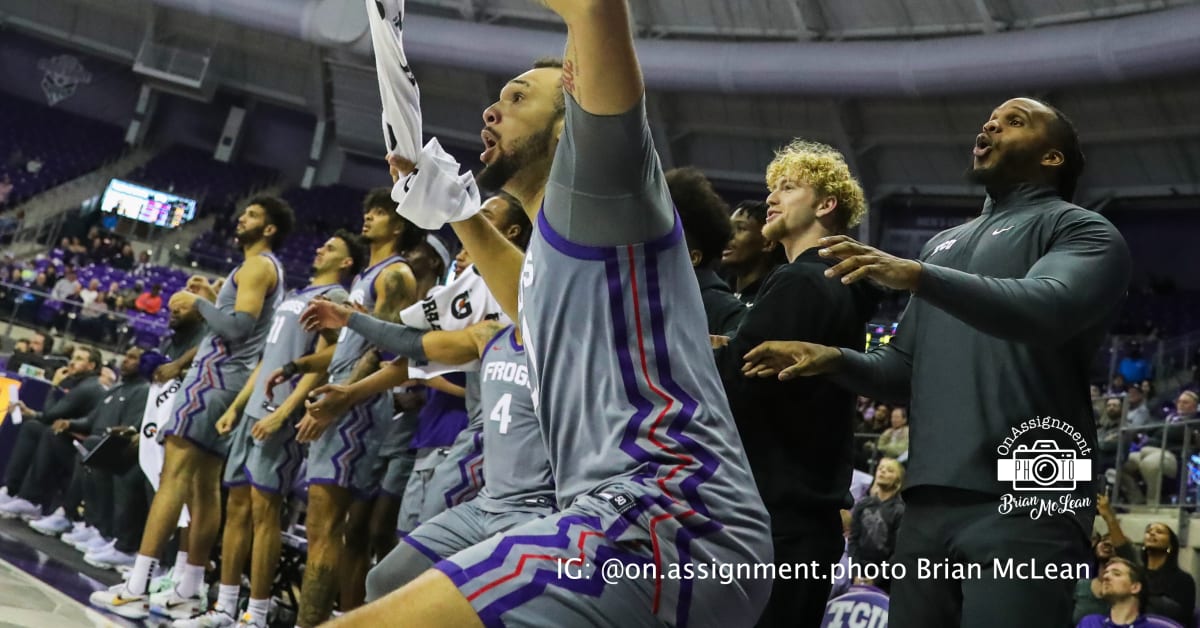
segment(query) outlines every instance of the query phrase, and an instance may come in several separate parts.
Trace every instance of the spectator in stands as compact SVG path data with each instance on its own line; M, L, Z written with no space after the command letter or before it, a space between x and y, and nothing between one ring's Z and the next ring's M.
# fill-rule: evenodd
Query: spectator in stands
M746 309L716 272L715 268L730 237L731 231L728 208L714 192L708 179L696 168L680 168L666 172L666 180L680 217L695 274L699 285L707 321L708 333L712 335L726 335L737 327Z
M58 301L77 300L78 296L82 289L82 286L78 280L76 272L73 268L68 268L64 276L55 283L51 292L51 298Z
M1110 396L1105 401L1105 406L1097 421L1097 442L1099 465L1100 470L1115 467L1117 448L1121 431L1122 400L1118 397Z
M138 311L148 314L155 315L162 309L161 285L155 283L151 288L149 292L142 293L136 300L135 306Z
M1108 389L1105 394L1110 395L1121 395L1125 392L1127 385L1125 378L1119 373L1116 373L1113 377Z
M122 298L120 284L114 281L110 283L108 290L104 293L104 299L110 311L115 311L123 309L124 303Z
M89 281L88 286L79 292L78 297L85 309L97 302L100 295L99 291L100 283L98 279L93 278Z
M903 483L904 469L894 457L883 457L876 466L875 483L868 496L854 505L848 548L849 557L856 563L862 564L871 563L877 564L890 560L895 548L896 535L904 512L904 503L899 493ZM888 591L889 583L885 580L881 581L859 580L854 584L870 584Z
M890 415L890 427L878 438L877 449L882 455L900 460L907 459L909 436L907 409L899 406L892 409Z
M8 174L6 172L0 179L0 208L5 207L8 203L9 198L12 192L14 187Z
M1144 601L1146 597L1146 575L1140 566L1124 558L1114 557L1108 561L1100 578L1102 595L1107 607L1103 613L1086 615L1079 622L1076 628L1113 628L1117 627L1138 628L1148 627L1149 623L1143 613Z
M1107 495L1100 494L1097 501L1098 514L1106 523L1107 533L1093 537L1093 550L1096 563L1094 573L1096 577L1089 579L1085 578L1078 581L1074 592L1075 604L1072 622L1079 623L1086 615L1107 613L1108 606L1104 600L1102 576L1107 563L1116 556L1133 563L1141 561L1131 541L1124 535Z
M1118 368L1119 374L1124 378L1125 382L1134 383L1149 379L1151 376L1151 368L1149 363L1143 355L1142 348L1140 343L1134 342L1130 344L1127 355L1121 359Z
M1146 569L1146 586L1149 599L1146 608L1147 613L1165 616L1184 625L1191 625L1196 600L1194 579L1178 566L1180 546L1178 536L1166 523L1151 523L1145 530L1142 554L1142 563Z
M125 288L120 292L121 310L132 310L136 309L136 303L140 295L146 292L143 281L137 280L131 288Z
M886 404L876 404L871 420L870 432L881 434L890 426L891 408Z
M144 251L139 254L137 263L132 272L136 275L145 275L149 273L152 268L151 257L150 253L148 251Z
M787 262L783 247L776 242L765 239L761 232L766 223L767 203L760 201L744 201L737 206L732 215L732 236L721 256L721 268L732 274L734 295L747 306L752 305L767 275L778 266Z
M1146 401L1145 393L1139 383L1133 383L1128 386L1126 392L1127 413L1126 424L1129 426L1146 426L1151 420L1151 418Z
M126 271L132 270L135 263L135 255L134 250L131 244L125 243L119 251L109 257L109 264L115 268Z
M17 374L21 366L27 364L36 368L42 369L46 368L45 358L50 352L53 346L53 340L42 332L36 332L29 338L27 352L14 351L7 364L6 370Z
M5 474L5 485L0 490L0 517L11 518L19 516L29 519L42 516L42 507L52 495L46 489L54 489L41 481L34 481L30 472L43 447L61 449L63 445L69 450L67 455L73 455L75 448L58 436L69 427L69 420L83 417L100 403L105 393L96 376L102 360L100 354L95 348L80 348L75 350L70 363L55 374L53 384L65 392L44 411L35 411L20 400L13 404L21 409L23 419Z
M1177 478L1179 468L1176 450L1181 447L1185 431L1195 427L1179 424L1197 418L1197 402L1200 398L1193 391L1183 391L1177 399L1175 411L1166 418L1162 427L1154 426L1138 437L1140 448L1133 452L1123 466L1121 476L1121 489L1131 503L1160 503L1162 477ZM1137 484L1139 477L1146 486L1145 493ZM1166 431L1165 448L1162 430ZM1191 442L1200 442L1194 437Z
M108 335L111 326L107 314L109 310L106 300L102 298L99 292L99 280L91 279L88 288L80 292L80 299L84 304L79 313L76 323L77 333L97 341L101 340Z

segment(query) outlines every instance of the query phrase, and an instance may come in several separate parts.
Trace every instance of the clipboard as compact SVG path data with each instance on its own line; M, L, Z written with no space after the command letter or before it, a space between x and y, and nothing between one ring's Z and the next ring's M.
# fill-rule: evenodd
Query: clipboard
M76 448L81 452L83 465L117 474L123 474L137 463L137 457L128 455L131 441L123 435L116 433L107 433L94 448L88 451L76 440Z

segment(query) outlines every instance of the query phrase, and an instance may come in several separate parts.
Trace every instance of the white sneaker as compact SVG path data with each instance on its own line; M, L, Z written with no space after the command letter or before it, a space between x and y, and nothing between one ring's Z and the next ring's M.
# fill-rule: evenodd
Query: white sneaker
M254 622L252 614L248 611L242 614L236 625L236 628L267 628L266 624Z
M187 619L205 612L207 606L207 599L199 595L191 598L183 598L174 587L168 590L150 595L150 612L156 615L168 617L172 619Z
M128 592L124 583L119 583L107 589L94 592L89 599L92 605L125 618L132 619L143 619L149 616L148 595L134 595Z
M74 545L75 549L80 552L85 554L94 552L109 546L115 544L115 540L106 539L102 536L98 535L85 542Z
M134 554L128 554L117 550L114 543L96 551L85 554L84 561L90 565L104 569L115 569L120 565L131 566L134 564L135 558Z
M12 498L7 502L0 506L0 517L10 519L19 517L28 520L42 517L41 507L22 498Z
M0 486L0 505L2 505L14 498L9 495L8 491L7 486Z
M49 536L57 536L71 529L73 524L65 515L65 511L60 507L51 514L36 520L28 522L31 528L40 533Z
M215 607L203 614L183 620L177 620L171 625L175 628L228 628L233 626L237 623L237 619L222 609Z
M76 522L71 530L64 533L60 536L60 540L69 545L73 546L78 543L86 542L99 535L97 530L83 522Z

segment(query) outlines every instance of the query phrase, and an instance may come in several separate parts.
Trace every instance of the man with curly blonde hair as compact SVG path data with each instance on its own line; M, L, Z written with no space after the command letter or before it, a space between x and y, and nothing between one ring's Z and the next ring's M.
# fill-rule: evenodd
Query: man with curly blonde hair
M840 153L826 145L797 139L778 153L765 172L770 193L763 237L783 245L788 260L765 280L757 298L725 345L715 350L717 364L758 487L770 514L776 564L817 563L822 570L840 561L844 546L840 510L851 506L848 493L852 471L853 394L820 379L785 382L748 378L742 373L743 355L761 343L770 340L805 340L833 346L861 349L863 329L876 309L882 292L865 282L850 287L824 275L835 262L819 257L817 242L823 237L841 234L859 222L866 208L863 192ZM832 583L820 579L777 579L759 626L819 626Z

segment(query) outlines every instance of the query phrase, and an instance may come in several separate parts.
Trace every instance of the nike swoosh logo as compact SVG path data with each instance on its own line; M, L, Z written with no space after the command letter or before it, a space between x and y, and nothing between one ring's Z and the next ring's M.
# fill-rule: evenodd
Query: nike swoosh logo
M1014 228L1013 226L1009 226L1001 229L997 229L992 232L992 235L998 235Z
M179 601L169 601L165 604L165 608L169 609L189 603L192 600L181 600Z
M133 598L125 598L119 595L114 598L112 602L113 606L122 606L133 602L144 601L142 598L135 597Z

